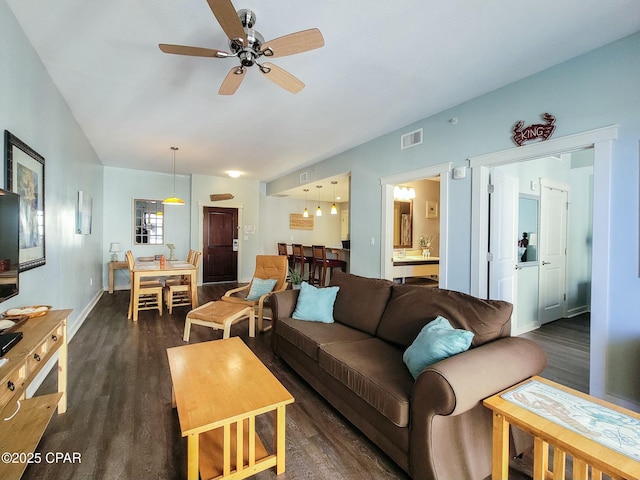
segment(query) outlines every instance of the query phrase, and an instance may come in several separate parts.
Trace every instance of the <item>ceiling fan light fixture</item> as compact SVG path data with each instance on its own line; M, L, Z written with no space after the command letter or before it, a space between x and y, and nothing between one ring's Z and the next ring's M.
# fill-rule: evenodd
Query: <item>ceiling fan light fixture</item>
M175 184L176 186L175 163L175 157L178 147L173 147L173 146L169 149L173 150L173 196L164 199L162 203L165 205L185 205L185 201L176 196L176 191Z

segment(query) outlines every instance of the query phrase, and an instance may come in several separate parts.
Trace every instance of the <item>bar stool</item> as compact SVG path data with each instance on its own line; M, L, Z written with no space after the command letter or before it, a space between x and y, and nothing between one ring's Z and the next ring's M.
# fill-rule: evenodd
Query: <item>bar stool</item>
M313 258L308 256L304 256L304 248L302 244L292 244L293 258L293 267L295 270L299 264L300 266L300 273L303 278L304 276L305 264L309 264L309 278L311 277L311 273L313 262Z
M341 268L343 272L346 271L346 261L335 259L327 259L326 254L326 247L322 245L313 245L312 248L313 257L312 272L310 276L310 283L316 283L316 274L317 276L317 283L321 286L325 286L327 277L327 269Z
M285 243L277 243L278 249L278 255L285 256L287 257L289 267L293 267L293 255L288 253L287 244Z

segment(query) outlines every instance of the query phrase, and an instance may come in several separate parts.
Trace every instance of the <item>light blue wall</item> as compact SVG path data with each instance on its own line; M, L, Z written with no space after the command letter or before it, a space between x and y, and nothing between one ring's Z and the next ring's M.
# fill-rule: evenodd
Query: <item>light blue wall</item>
M118 260L124 260L124 252L131 249L135 257L162 254L167 256L171 253L165 245L133 245L133 199L161 200L173 194L173 175L146 171L108 167L104 167L104 189L105 193L104 232L102 260L106 264L112 255L108 252L111 242L120 242L123 251L118 254ZM185 260L190 247L190 176L176 175L175 187L177 196L185 200L187 204L183 206L169 205L164 208L165 243L173 243L176 247L174 257ZM114 274L115 289L130 288L128 272L121 270ZM106 268L101 280L106 290L108 282Z
M102 247L103 227L103 173L99 159L61 96L6 3L0 0L0 130L8 130L45 157L45 205L46 265L20 273L20 294L0 305L0 312L13 307L36 304L48 304L57 309L72 308L74 312L69 319L70 334L74 333L90 307L100 293L103 263ZM93 199L93 227L91 235L75 235L75 216L77 195L80 190ZM4 167L0 176L0 184L4 187Z
M354 273L372 276L380 275L380 242L381 222L379 177L451 161L453 167L467 165L467 158L513 147L511 129L517 120L524 120L526 124L538 122L541 113L550 112L557 117L555 138L615 124L619 125L619 137L613 146L613 158L611 230L611 252L594 252L595 256L610 253L611 294L609 300L611 308L608 332L607 392L640 404L640 326L638 300L640 296L638 223L639 217L638 183L639 175L638 161L640 126L640 32L628 37L448 110L405 127L310 167L319 179L350 170L352 175L351 206L352 238L351 266ZM471 174L464 179L450 182L450 211L456 214L449 217L449 288L470 291L471 193ZM269 196L297 185L302 169L267 184L266 192ZM424 144L400 152L400 134L424 128ZM453 116L459 119L455 125L448 122ZM370 237L376 237L375 246L370 245Z

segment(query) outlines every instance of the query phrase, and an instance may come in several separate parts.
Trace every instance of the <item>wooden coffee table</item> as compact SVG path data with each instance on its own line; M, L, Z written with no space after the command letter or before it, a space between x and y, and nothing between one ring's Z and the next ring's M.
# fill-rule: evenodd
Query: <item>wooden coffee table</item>
M239 337L168 348L167 350L173 387L174 404L177 408L182 436L188 437L187 476L188 480L197 480L199 471L203 479L245 478L275 466L278 475L285 471L285 406L295 401L292 396L244 343ZM255 416L275 410L275 424L272 454L268 452L255 431Z
M564 479L566 456L573 456L573 480L587 480L591 469L591 479L602 479L602 473L616 479L640 479L640 414L628 410L537 376L484 400L484 405L493 411L493 461L492 480L506 480L508 476L509 452L509 424L514 425L534 436L533 480L554 479ZM549 469L549 446L553 446L553 474Z

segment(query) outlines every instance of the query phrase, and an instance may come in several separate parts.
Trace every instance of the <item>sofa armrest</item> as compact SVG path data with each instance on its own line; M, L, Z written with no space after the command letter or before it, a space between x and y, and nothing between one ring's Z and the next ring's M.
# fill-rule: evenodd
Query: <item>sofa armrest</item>
M286 290L273 293L269 300L271 304L272 308L274 326L278 318L288 318L292 315L296 305L300 290Z
M447 393L448 402L446 407L440 407L439 415L456 415L471 409L484 399L517 383L541 372L546 366L546 355L540 346L533 341L517 337L505 337L480 346L427 367L416 380L412 396L412 402L419 402L426 397L432 397L432 382L445 382L444 388Z
M426 368L418 377L414 385L411 399L410 460L412 478L435 478L437 459L432 457L432 442L444 440L432 438L432 423L435 415L448 416L459 415L472 409L478 405L486 398L541 372L545 367L547 362L546 355L540 346L531 340L515 337L504 337L477 347L439 362Z

